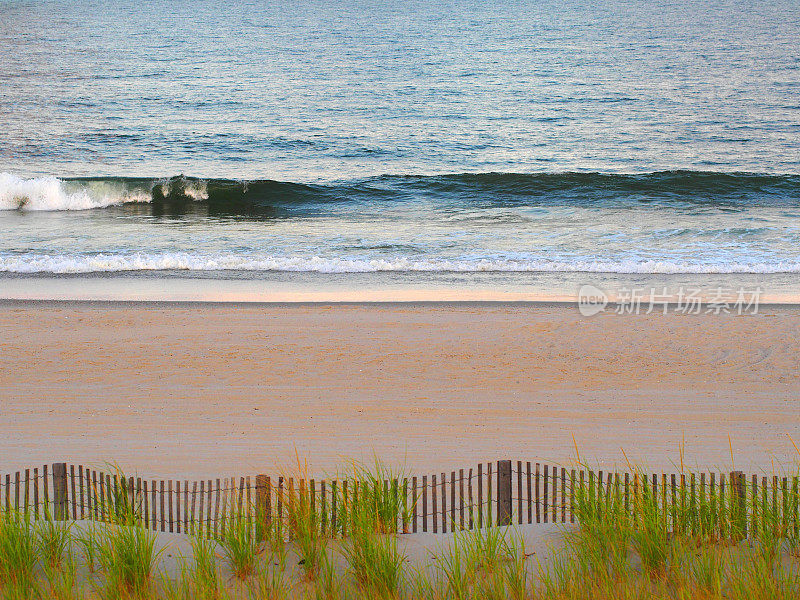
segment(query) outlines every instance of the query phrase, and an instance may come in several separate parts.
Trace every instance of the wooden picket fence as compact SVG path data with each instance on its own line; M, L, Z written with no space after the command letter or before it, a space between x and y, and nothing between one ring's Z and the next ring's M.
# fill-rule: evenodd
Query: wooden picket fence
M518 461L503 460L445 473L384 480L380 492L397 507L393 529L400 533L432 532L436 533L501 525L575 522L578 491L596 500L617 496L626 513L635 514L638 498L648 494L667 518L678 510L690 516L706 508L734 523L739 536L758 529L766 505L789 528L798 529L798 477L747 477L742 473L613 473ZM48 516L60 520L110 521L122 507L130 507L139 524L156 531L182 533L199 532L209 537L222 536L231 519L244 517L248 523L290 518L293 503L305 499L327 533L346 535L346 525L341 516L342 503L353 501L366 483L347 479L301 479L262 475L196 480L154 480L61 463L0 475L0 509L20 511L36 520ZM700 525L700 516L689 518L689 526Z

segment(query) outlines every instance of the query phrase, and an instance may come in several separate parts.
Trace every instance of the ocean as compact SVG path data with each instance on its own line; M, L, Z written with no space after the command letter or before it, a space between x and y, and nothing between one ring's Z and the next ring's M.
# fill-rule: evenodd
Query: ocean
M97 297L124 297L131 288L211 283L217 292L248 282L249 291L351 289L458 291L559 298L574 295L580 284L596 284L612 292L626 287L760 289L771 299L800 299L800 5L796 2L664 1L330 2L161 2L0 0L0 297L66 295L89 286Z

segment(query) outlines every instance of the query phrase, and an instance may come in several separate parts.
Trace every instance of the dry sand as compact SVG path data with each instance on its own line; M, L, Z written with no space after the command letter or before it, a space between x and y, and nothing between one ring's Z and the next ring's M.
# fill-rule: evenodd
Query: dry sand
M800 307L762 306L759 315L602 315L582 318L575 305L530 303L299 304L36 303L8 302L0 304L0 449L3 470L62 460L95 465L114 460L127 470L155 476L224 476L273 471L293 464L295 452L308 459L313 474L331 473L348 458L369 459L372 453L416 473L455 469L502 458L568 463L575 460L573 437L583 457L607 467L624 464L623 449L631 461L662 470L679 461L678 447L684 439L686 464L730 470L729 435L737 468L761 471L799 458L789 436L800 445Z

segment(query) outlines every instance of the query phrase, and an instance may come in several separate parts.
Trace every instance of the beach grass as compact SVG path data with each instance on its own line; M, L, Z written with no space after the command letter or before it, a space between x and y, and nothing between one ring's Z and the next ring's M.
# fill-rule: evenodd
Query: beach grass
M4 587L12 590L21 589L33 585L35 570L38 560L37 542L34 527L25 514L18 511L5 511L0 516L0 574Z
M308 490L290 488L285 495L286 518L269 518L256 527L247 506L235 509L218 532L198 528L188 534L188 551L171 566L161 560L166 548L156 533L145 527L125 492L107 497L106 521L69 524L52 519L48 510L40 520L23 511L7 510L0 512L0 598L110 599L114 598L184 600L315 598L324 599L352 598L458 600L509 598L521 600L642 598L765 599L800 598L800 560L797 516L766 495L755 495L752 504L758 526L743 535L734 489L684 499L664 503L661 490L647 484L644 473L632 471L633 494L626 499L617 480L602 486L592 478L573 495L576 524L559 525L558 546L548 550L527 548L521 531L511 526L458 530L412 561L398 529L409 509L387 483L401 478L379 464L352 469L349 489L338 488L335 517L326 522L315 508ZM797 498L788 496L788 506L797 506Z

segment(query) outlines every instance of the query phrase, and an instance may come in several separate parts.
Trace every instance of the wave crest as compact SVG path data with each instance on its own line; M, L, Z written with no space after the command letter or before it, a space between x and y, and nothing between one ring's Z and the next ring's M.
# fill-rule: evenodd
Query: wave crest
M399 272L473 272L542 273L555 272L637 274L762 274L800 273L800 262L709 264L669 261L636 260L563 262L532 259L522 260L498 258L460 259L363 258L222 254L197 254L184 252L138 253L122 254L60 255L35 254L0 256L0 272L28 274L39 273L68 274L143 271L226 271L344 273Z
M351 181L310 184L264 180L203 179L180 176L167 179L122 177L67 179L52 177L24 179L9 173L0 173L0 210L83 210L101 208L133 202L150 204L154 214L180 214L194 205L200 205L211 214L254 216L272 214L276 208L309 203L351 201L401 201L409 198L442 199L484 204L530 204L587 203L608 201L719 204L763 203L796 204L800 199L800 175L775 175L689 171L666 171L631 175L596 173L468 173L444 175L388 175Z
M54 177L46 177L25 179L9 173L0 173L0 210L45 211L78 211L102 208L133 202L144 203L152 201L150 191L141 187L131 187L119 182L100 180L89 182L76 182L64 181Z

